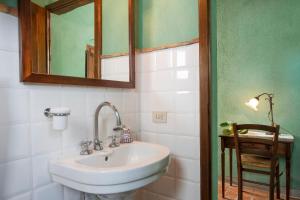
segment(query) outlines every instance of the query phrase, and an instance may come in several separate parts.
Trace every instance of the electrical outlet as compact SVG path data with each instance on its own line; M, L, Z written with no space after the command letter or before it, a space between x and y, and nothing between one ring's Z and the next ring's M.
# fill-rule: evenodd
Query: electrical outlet
M152 121L155 123L167 123L167 112L152 112Z

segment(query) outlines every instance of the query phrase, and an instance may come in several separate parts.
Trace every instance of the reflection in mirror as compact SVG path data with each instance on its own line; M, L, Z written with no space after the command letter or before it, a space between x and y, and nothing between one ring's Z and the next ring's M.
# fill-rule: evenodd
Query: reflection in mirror
M102 39L101 72L101 79L106 80L111 80L129 82L129 43L129 21L128 0L102 0Z
M32 29L32 33L37 40L36 58L32 60L37 62L33 71L36 73L44 73L54 75L88 78L87 64L91 65L91 63L87 63L87 56L94 56L88 54L88 49L94 45L94 4L93 0L74 1L70 0L65 1L59 0L31 0L32 20L33 27Z

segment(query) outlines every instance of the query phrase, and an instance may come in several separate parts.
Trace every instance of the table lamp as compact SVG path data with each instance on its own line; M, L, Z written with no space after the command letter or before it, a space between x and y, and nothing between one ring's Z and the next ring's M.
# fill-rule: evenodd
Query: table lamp
M272 126L275 126L273 115L273 104L274 106L273 100L274 94L270 93L264 93L260 94L251 99L247 102L245 104L249 107L256 111L258 111L257 105L258 107L259 101L261 96L266 96L265 101L266 99L269 103L269 105L270 109L268 113L268 117L272 124Z

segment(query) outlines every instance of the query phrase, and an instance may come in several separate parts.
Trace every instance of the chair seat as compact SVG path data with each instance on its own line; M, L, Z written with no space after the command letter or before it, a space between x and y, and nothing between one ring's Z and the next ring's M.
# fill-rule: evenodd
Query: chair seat
M250 167L265 168L271 168L271 159L269 158L258 156L248 154L244 154L240 156L242 157L241 158L242 164Z

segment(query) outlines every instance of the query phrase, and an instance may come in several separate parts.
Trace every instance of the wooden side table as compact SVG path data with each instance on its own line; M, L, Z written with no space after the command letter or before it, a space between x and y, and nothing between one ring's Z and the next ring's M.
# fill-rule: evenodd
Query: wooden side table
M280 134L279 136L278 151L279 156L283 157L285 158L286 168L286 200L289 200L290 192L290 178L291 164L291 160L292 146L294 142L294 138L292 135L288 134ZM221 140L221 166L222 188L222 196L224 199L225 195L225 149L228 148L229 150L229 157L230 179L230 185L232 185L232 151L235 147L233 135L225 135L221 134L219 136ZM251 132L244 135L245 137L262 138L267 138L270 136L261 134L262 133L256 134Z

